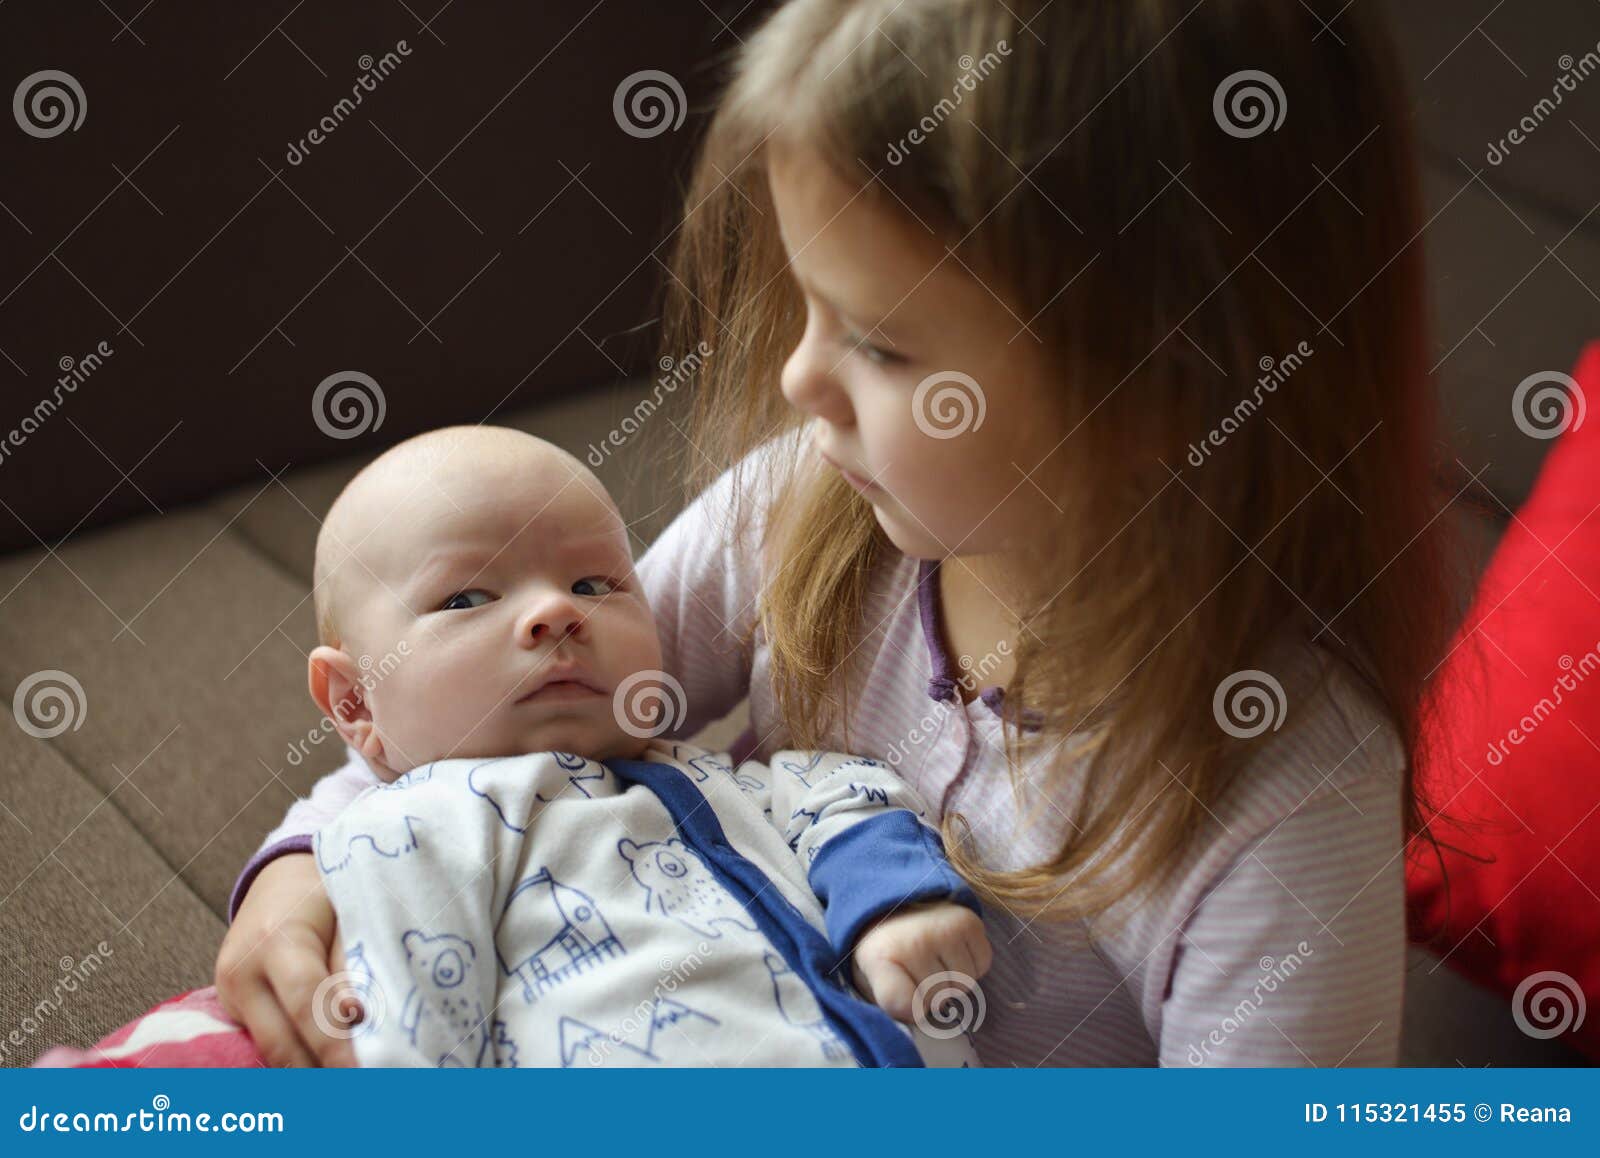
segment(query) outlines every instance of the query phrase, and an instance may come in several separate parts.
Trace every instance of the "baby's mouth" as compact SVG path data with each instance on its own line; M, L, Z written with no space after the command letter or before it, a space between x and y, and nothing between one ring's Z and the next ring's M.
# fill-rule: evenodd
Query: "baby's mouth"
M530 690L517 699L518 704L532 702L559 702L589 698L606 694L577 669L569 667L561 670L553 671Z
M560 702L590 698L604 694L586 684L575 680L557 680L543 685L520 698L516 703L541 702Z

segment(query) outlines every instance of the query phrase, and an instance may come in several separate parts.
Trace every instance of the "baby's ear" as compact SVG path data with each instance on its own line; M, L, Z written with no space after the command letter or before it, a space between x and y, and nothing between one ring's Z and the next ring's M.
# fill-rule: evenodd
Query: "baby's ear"
M361 682L361 669L355 660L342 650L324 645L315 648L308 657L308 681L311 696L325 715L333 722L342 739L366 755L368 746L378 742L374 731L372 714L365 698L365 690Z

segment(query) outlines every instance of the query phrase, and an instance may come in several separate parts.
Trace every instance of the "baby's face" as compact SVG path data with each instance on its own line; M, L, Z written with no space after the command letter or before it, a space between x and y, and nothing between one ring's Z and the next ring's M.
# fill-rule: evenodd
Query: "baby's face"
M357 555L341 564L339 614L345 650L365 667L373 731L384 747L380 763L395 774L439 758L508 755L555 749L598 759L639 755L647 742L626 731L613 708L613 694L625 676L662 667L660 647L650 608L634 573L626 529L594 478L555 453L477 455L462 450L421 479L401 473L366 496L341 534L363 539Z

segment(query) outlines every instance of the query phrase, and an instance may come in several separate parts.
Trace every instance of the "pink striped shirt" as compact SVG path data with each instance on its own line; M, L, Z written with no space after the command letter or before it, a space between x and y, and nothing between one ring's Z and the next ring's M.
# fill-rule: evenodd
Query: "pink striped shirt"
M1308 646L1280 648L1263 667L1289 691L1282 727L1254 740L1260 751L1209 814L1208 826L1161 885L1126 899L1091 922L1024 918L990 902L985 919L995 953L974 1041L986 1065L1393 1065L1397 1062L1404 969L1401 749L1392 727L1345 670ZM889 761L930 805L933 821L952 809L967 817L978 855L994 867L1019 868L1046 858L1057 846L1082 777L1069 764L1050 795L1017 799L1002 749L1003 692L992 687L965 704L942 639L936 563L890 553L874 576L861 638L851 657L850 751ZM666 668L684 685L688 710L678 734L692 736L748 699L751 727L733 754L765 759L785 744L763 638L743 650L736 643L754 623L761 568L755 526L737 542L724 522L732 475L721 478L682 513L641 558L637 568L656 615ZM322 778L267 839L240 876L232 909L264 863L282 852L309 848L309 834L376 778L354 753L344 767ZM845 751L842 733L821 746Z

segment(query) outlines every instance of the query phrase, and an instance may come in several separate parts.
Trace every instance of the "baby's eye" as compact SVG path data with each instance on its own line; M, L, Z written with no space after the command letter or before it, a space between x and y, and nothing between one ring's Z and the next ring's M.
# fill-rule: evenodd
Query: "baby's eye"
M616 590L617 584L608 578L597 576L592 576L580 580L573 584L572 592L578 595L596 597L608 595Z
M492 597L488 592L481 589L471 589L454 594L441 605L440 610L453 610L468 609L487 603ZM482 596L481 602L471 602L473 596Z

